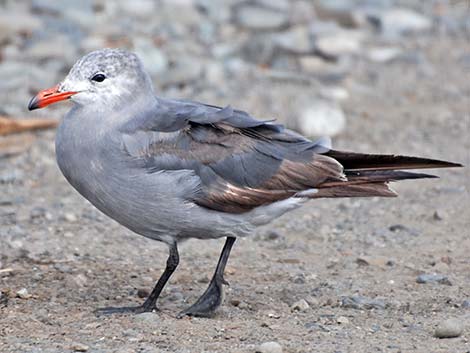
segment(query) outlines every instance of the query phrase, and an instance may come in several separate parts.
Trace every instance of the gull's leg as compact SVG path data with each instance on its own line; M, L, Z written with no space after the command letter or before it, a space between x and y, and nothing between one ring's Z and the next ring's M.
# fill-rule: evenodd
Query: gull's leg
M98 314L130 313L137 313L150 312L157 309L156 303L164 287L171 276L176 269L179 263L179 255L176 242L171 244L169 250L169 256L167 260L166 267L163 273L156 284L154 288L149 296L142 305L134 307L112 307L100 309L96 310Z
M178 317L180 318L187 315L189 316L208 317L212 316L220 305L223 299L223 284L228 284L223 277L225 268L230 254L231 249L236 239L235 237L227 237L224 247L221 254L214 274L208 287L201 297L189 308L179 313Z

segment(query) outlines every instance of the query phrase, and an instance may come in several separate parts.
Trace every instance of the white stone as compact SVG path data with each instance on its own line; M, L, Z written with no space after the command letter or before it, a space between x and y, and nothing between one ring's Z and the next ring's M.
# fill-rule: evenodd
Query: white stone
M438 338L451 338L458 337L462 334L463 330L463 328L462 321L455 318L451 318L439 323L435 330L434 336Z
M278 34L274 36L274 41L277 46L287 51L295 53L307 53L313 50L313 44L310 38L310 34L308 28L304 26L299 26L284 32Z
M335 136L344 130L346 123L345 116L342 109L337 104L323 100L316 100L302 111L300 115L298 125L302 133L308 136Z
M266 342L261 344L256 351L258 353L281 353L283 352L283 348L282 347L279 343L272 341L270 342Z
M342 30L319 36L315 41L315 45L321 52L329 55L336 56L347 54L352 54L360 52L362 46L362 42L364 38L364 33L360 31L356 30Z
M430 19L420 14L409 9L401 8L394 8L379 15L380 25L383 32L387 35L392 36L405 33L425 31L431 29L432 23Z
M374 62L383 63L389 62L399 56L402 52L403 51L399 48L395 47L376 47L378 48L373 48L369 49L366 55L369 60Z

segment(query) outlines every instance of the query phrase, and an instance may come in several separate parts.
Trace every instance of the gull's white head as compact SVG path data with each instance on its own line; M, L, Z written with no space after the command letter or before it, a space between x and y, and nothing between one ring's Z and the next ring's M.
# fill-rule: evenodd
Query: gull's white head
M121 49L102 49L87 54L76 62L64 80L55 87L39 92L29 103L30 110L44 107L53 103L67 99L71 99L75 104L101 109L105 107L124 107L132 103L139 97L153 94L153 89L150 77L146 73L140 60L135 54Z

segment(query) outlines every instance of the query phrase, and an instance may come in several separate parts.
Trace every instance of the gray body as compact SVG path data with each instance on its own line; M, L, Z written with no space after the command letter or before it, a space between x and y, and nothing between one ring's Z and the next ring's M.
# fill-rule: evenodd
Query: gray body
M191 237L204 239L231 236L244 236L249 234L255 226L265 224L286 212L301 205L307 199L294 197L256 208L244 213L229 213L212 210L194 203L191 199L201 189L201 180L193 170L186 169L172 170L149 170L145 165L145 156L139 155L146 147L179 132L161 132L151 131L147 126L158 125L158 105L171 104L186 104L175 101L167 101L153 97L143 106L135 102L121 111L115 113L120 116L116 119L98 119L95 113L82 106L75 106L63 119L56 134L56 149L57 161L61 171L72 186L98 209L124 226L141 235L168 243ZM127 126L131 122L133 132L128 131ZM148 107L150 111L144 111L142 107ZM146 119L155 119L153 124ZM140 120L135 116L146 117Z

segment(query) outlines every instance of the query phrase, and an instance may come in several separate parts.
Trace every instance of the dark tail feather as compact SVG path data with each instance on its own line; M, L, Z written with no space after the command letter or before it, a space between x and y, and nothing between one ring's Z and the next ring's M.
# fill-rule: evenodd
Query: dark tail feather
M344 173L347 179L343 181L327 181L322 184L317 186L317 192L309 194L305 197L314 198L357 197L369 197L373 196L388 197L394 197L398 195L388 187L388 182L410 179L437 178L437 176L421 173L415 173L401 170L406 169L438 168L459 167L463 165L445 161L415 157L391 155L384 155L364 154L331 150L324 154L335 159L344 167Z
M353 171L348 170L344 172L348 180L344 181L338 181L326 182L318 186L321 188L337 186L344 185L354 185L376 183L384 183L396 181L400 180L413 179L434 178L438 178L437 176L429 174L409 172L397 170L375 170Z
M345 171L386 170L420 169L427 168L438 168L461 167L463 166L461 164L438 160L416 157L392 155L366 154L331 150L323 154L333 158L343 165Z

